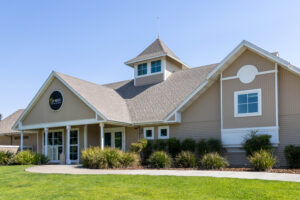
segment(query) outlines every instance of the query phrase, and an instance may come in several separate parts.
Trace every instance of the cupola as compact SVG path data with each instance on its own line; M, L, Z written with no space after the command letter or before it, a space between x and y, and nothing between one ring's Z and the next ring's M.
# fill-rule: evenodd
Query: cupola
M160 38L158 38L137 56L129 61L125 62L125 64L133 68L134 68L134 85L139 86L158 83L163 81L167 79L170 75L176 71L184 69L189 68L186 64L183 63L167 46Z

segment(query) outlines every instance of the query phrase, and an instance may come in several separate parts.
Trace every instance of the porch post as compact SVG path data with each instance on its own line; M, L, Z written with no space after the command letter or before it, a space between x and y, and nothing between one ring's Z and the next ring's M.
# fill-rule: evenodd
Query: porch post
M87 125L85 125L84 128L84 148L86 151L87 147Z
M45 142L44 152L45 156L48 156L48 128L44 128L44 134L45 132L44 136L44 140Z
M24 132L25 131L21 130L20 135L20 149L21 153L23 150L23 138Z
M67 165L71 164L70 157L70 132L71 128L70 126L66 126L67 131L67 135L66 140L67 140L66 143L66 164L69 164Z
M100 133L100 145L101 149L104 149L104 123L100 123L100 130L101 128Z

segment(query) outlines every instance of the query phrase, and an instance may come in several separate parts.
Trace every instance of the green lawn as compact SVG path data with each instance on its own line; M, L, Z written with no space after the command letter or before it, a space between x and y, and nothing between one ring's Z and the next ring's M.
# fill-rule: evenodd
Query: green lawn
M36 174L23 171L27 166L6 166L0 168L0 199L23 199L79 199L83 200L88 199L116 199L114 200L143 199L155 200L162 199L257 199L300 199L300 183L253 180L232 179L224 178L188 177L160 176L139 176L117 175L60 175Z

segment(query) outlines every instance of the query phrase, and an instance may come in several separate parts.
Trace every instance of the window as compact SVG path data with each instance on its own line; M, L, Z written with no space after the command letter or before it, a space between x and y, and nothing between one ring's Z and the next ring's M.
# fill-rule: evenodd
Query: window
M147 139L154 139L154 127L148 127L144 128L144 138Z
M158 138L161 139L168 139L169 137L169 126L161 126L163 127L158 127Z
M239 91L234 93L234 101L235 117L239 117L256 116L261 115L261 89L253 89L255 90Z
M147 74L147 63L142 63L144 64L139 64L138 67L138 76L145 75Z
M161 72L161 60L156 60L158 61L152 61L151 64L151 73L154 73Z

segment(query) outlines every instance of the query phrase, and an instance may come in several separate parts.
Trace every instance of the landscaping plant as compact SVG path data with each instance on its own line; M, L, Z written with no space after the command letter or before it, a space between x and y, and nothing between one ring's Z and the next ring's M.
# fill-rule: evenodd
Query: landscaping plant
M201 158L200 163L201 167L205 169L219 169L224 168L229 166L229 165L226 159L221 156L217 153L216 152L214 153L208 153L203 156L203 158Z
M180 140L179 140L176 138L169 138L167 142L168 144L168 153L174 158L177 154L181 152L181 147Z
M247 156L252 155L257 151L261 150L262 149L271 152L273 149L272 145L270 141L271 135L267 135L265 134L261 135L257 135L256 132L256 131L252 131L249 135L245 137L243 146L246 152Z
M287 161L290 168L299 168L300 166L300 146L296 147L295 145L289 145L285 147L284 151L285 157Z
M183 141L181 145L181 149L182 151L186 151L195 152L195 148L196 144L195 140L191 138L188 138L184 140Z
M175 166L181 168L193 168L197 166L197 162L195 154L189 151L183 151L177 155L175 159Z
M12 152L6 151L7 152L3 151L0 151L0 165L9 165L11 161L11 160L14 155Z
M199 156L200 158L204 156L207 153L215 153L215 152L221 155L223 149L221 140L213 138L211 138L206 141L207 140L201 139L198 143L198 148Z
M254 168L255 170L260 171L265 171L271 169L273 169L272 168L276 162L276 158L272 156L272 155L269 151L261 149L261 150L256 152L251 156L247 157Z
M168 168L170 167L172 162L172 158L165 152L163 151L155 151L150 157L148 160L148 163L149 167L154 168Z

